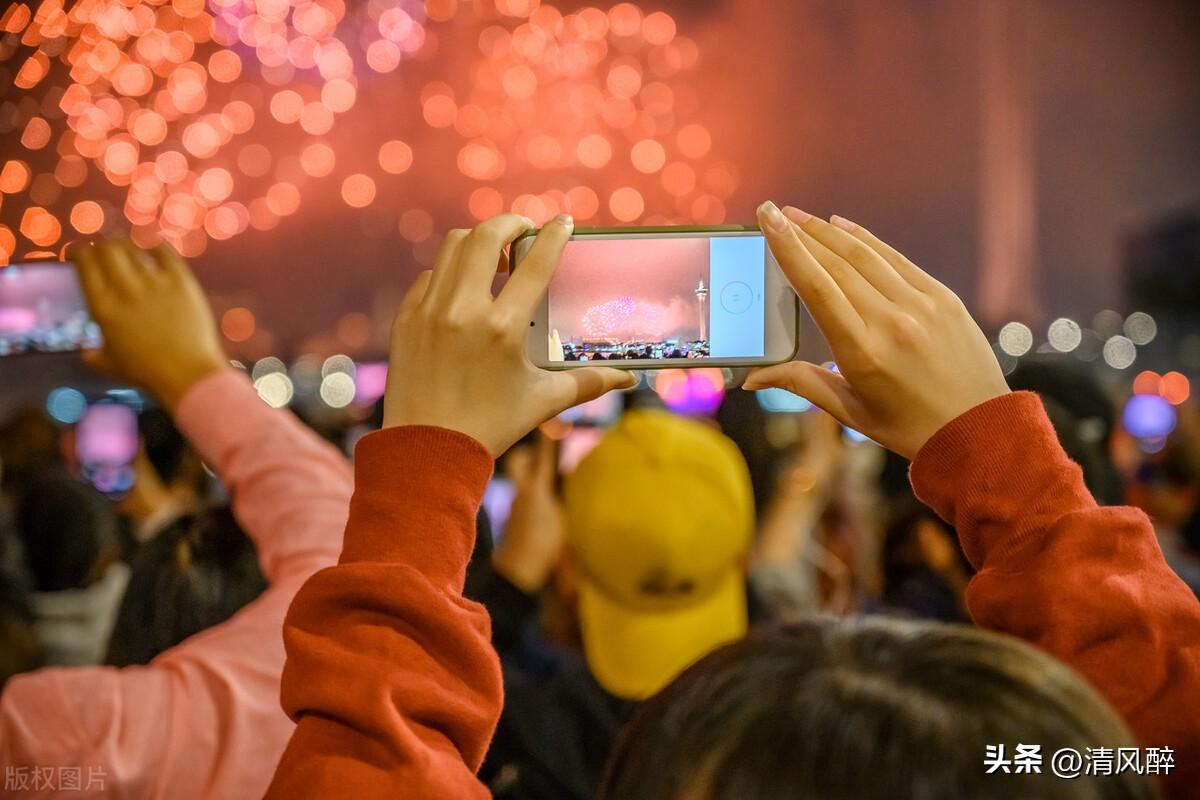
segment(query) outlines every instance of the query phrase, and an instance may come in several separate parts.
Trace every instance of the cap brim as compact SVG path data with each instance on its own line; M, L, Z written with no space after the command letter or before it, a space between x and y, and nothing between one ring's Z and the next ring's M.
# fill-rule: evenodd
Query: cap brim
M744 577L739 570L730 570L711 593L697 604L682 609L666 611L637 610L617 603L586 581L580 585L579 610L587 664L599 684L612 694L626 699L641 700L655 693L691 664L718 647L743 636L748 628Z

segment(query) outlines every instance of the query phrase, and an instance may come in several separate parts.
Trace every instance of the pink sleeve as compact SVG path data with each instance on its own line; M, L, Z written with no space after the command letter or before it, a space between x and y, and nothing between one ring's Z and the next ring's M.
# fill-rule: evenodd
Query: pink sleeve
M281 630L286 611L297 590L313 572L336 562L352 487L352 471L347 461L287 412L265 406L242 375L231 370L208 377L189 390L177 412L177 423L228 487L238 521L257 546L261 567L269 582L267 590L228 621L194 636L158 657L146 667L49 669L11 678L0 698L0 766L80 766L86 776L90 768L105 773L104 795L241 797L262 795L293 727L279 706L279 683L284 660Z
M1166 564L1147 516L1130 507L1099 507L1084 484L1081 469L1066 456L1036 394L1018 392L981 404L950 423L926 443L913 462L911 477L917 495L957 529L965 553L978 571L967 588L966 601L973 620L982 627L1005 632L1035 644L1081 673L1120 712L1144 747L1173 747L1175 765L1165 782L1174 797L1194 797L1200 771L1200 602Z

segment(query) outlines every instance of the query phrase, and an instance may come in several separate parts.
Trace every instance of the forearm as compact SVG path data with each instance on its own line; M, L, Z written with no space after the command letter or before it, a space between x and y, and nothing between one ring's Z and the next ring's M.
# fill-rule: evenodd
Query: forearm
M966 554L978 571L967 588L967 608L978 625L1016 635L1047 650L1083 674L1111 701L1145 745L1177 747L1181 775L1200 765L1200 743L1194 733L1200 713L1200 609L1195 597L1165 564L1148 518L1133 508L1099 508L1084 486L1080 469L1065 456L1036 396L1019 392L978 406L943 428L922 449L913 463L912 478L917 495L957 528Z
M286 410L271 408L261 401L244 375L230 368L206 377L188 390L174 413L178 425L225 484L231 495L234 511L246 533L255 541L264 573L273 582L296 569L312 569L332 563L340 548L339 532L343 529L354 477L348 461Z
M282 687L283 706L298 725L273 779L271 797L324 796L487 797L486 790L474 779L501 711L502 693L499 665L491 643L487 615L480 606L461 597L466 566L473 545L475 513L493 462L476 441L437 427L399 427L369 435L360 442L356 456L356 486L339 565L316 574L301 590L288 614L284 635L288 656Z

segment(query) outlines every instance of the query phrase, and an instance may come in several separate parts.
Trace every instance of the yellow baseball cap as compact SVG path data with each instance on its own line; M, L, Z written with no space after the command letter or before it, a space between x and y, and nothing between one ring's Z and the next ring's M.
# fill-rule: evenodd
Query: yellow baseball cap
M734 443L711 427L661 410L636 410L626 413L569 476L564 487L567 543L580 574L579 612L586 660L597 681L610 693L626 699L643 700L670 682L679 672L715 648L744 635L747 625L744 567L754 523L752 493L747 465Z

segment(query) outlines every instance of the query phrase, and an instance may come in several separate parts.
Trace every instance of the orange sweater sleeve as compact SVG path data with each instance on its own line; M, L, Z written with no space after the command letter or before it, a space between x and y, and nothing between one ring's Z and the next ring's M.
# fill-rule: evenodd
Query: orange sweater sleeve
M272 798L487 798L489 792L475 779L502 708L502 687L499 663L490 642L490 624L484 608L462 597L465 569L473 546L476 512L494 462L480 444L465 435L440 428L413 426L387 429L364 436L356 448L355 487L339 563L312 576L293 600L283 629L287 658L281 688L284 710L298 723L267 792Z
M1164 782L1173 797L1193 797L1200 775L1200 602L1165 563L1148 517L1130 507L1099 507L1085 487L1080 468L1066 456L1036 394L1018 392L986 402L955 419L926 443L912 464L911 479L917 495L958 530L965 553L978 572L966 589L968 612L979 626L1015 635L1044 649L1085 676L1121 714L1144 747L1172 747L1175 765Z

